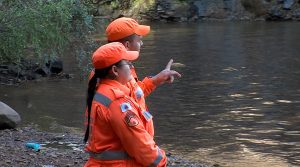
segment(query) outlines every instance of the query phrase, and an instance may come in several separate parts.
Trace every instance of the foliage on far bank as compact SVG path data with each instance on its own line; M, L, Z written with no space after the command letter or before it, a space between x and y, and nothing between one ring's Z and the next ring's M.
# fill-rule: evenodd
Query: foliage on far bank
M43 63L62 55L62 54L73 39L84 39L87 34L93 29L92 22L92 17L88 12L88 6L80 0L29 0L25 1L19 0L0 0L0 41L1 39L0 48L0 64L5 64L10 63L19 64L24 59L32 59L38 62Z

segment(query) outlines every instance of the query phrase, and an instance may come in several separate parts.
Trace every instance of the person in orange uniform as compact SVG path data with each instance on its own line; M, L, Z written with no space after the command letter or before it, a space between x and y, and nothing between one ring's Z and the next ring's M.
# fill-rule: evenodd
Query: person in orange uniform
M151 134L146 130L145 123L147 119L141 107L130 95L130 89L125 85L133 79L130 67L132 61L138 58L139 51L128 51L123 44L117 42L113 42L102 46L95 51L92 57L92 60L95 71L89 82L87 102L87 109L86 116L88 120L89 133L88 142L85 149L91 156L84 167L131 167L154 166L161 167L166 166L167 159L164 151L157 146Z
M145 124L146 129L150 133L153 138L154 136L154 129L153 125L152 116L149 111L145 101L145 97L149 95L157 86L164 83L168 81L173 82L175 76L181 76L177 71L170 70L173 59L168 64L165 70L164 70L155 76L151 77L146 77L141 81L139 80L134 67L132 65L131 72L132 76L133 74L134 79L128 82L127 86L130 90L130 96L135 99L135 100L140 106L144 112L144 117L148 120ZM106 30L106 34L108 42L113 42L117 41L122 43L128 50L135 51L140 51L141 47L143 44L142 37L148 35L150 31L150 26L144 25L140 25L135 19L125 17L121 17L113 21L107 26Z
M122 17L113 21L107 26L106 30L106 34L108 42L112 42L117 41L122 43L128 50L135 51L140 51L140 49L143 44L142 39L141 41L142 36L146 36L150 31L150 26L143 25L139 25L135 20L131 18ZM152 78L146 77L141 81L139 81L134 67L132 65L131 71L131 75L132 73L134 79L127 83L127 86L130 90L130 96L135 99L135 100L139 105L144 112L144 115L147 120L144 125L151 136L154 137L154 129L152 117L146 105L145 98L148 95L154 90L156 86L154 83Z
M152 116L147 106L145 101L145 97L149 95L157 86L162 84L166 82L173 83L174 77L178 77L182 76L177 72L171 69L171 67L173 60L171 59L164 70L152 77L145 77L141 82L138 78L135 69L133 65L131 65L131 73L134 79L133 79L125 85L130 89L130 95L135 101L143 111L143 116L148 121L144 123L144 125L151 136L154 137L154 128L153 123ZM150 26L144 25L140 25L135 19L125 17L121 17L113 21L107 26L106 31L106 35L108 43L111 42L120 42L125 46L127 50L132 51L136 51L140 52L141 47L143 44L142 37L148 35L150 31ZM85 140L86 141L88 137L86 131ZM93 70L89 78L94 75Z

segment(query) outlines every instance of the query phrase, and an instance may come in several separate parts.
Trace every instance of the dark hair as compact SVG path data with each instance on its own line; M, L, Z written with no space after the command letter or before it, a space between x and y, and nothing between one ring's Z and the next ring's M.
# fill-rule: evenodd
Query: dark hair
M108 41L108 43L115 42L119 42L123 44L127 41L132 42L133 41L136 34L131 34L133 35L130 35L121 39L113 41Z
M121 14L119 14L119 16L115 19L121 18L126 16L122 14Z
M86 106L88 114L87 126L84 138L84 143L86 143L88 139L89 135L89 132L90 116L92 104L93 99L96 92L96 87L99 80L104 78L108 76L109 72L111 69L113 65L119 66L119 65L121 61L118 62L106 68L102 69L94 69L94 74L90 80L89 79L87 94L86 102Z

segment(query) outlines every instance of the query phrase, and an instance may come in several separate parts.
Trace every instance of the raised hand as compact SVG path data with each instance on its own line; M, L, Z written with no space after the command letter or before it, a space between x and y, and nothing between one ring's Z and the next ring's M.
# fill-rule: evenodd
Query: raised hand
M166 68L159 73L153 77L152 78L154 84L158 86L159 85L163 84L167 82L168 83L173 83L174 79L174 77L181 77L181 74L174 70L171 70L171 67L173 63L173 59L171 59L166 66Z

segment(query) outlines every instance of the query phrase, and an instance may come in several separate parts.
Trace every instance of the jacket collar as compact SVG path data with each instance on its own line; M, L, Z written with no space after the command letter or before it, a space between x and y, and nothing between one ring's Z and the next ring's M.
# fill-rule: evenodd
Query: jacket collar
M124 85L119 82L115 80L107 79L101 79L100 82L100 84L105 84L110 86L115 87L119 89L123 92L128 96L130 95L130 89Z

